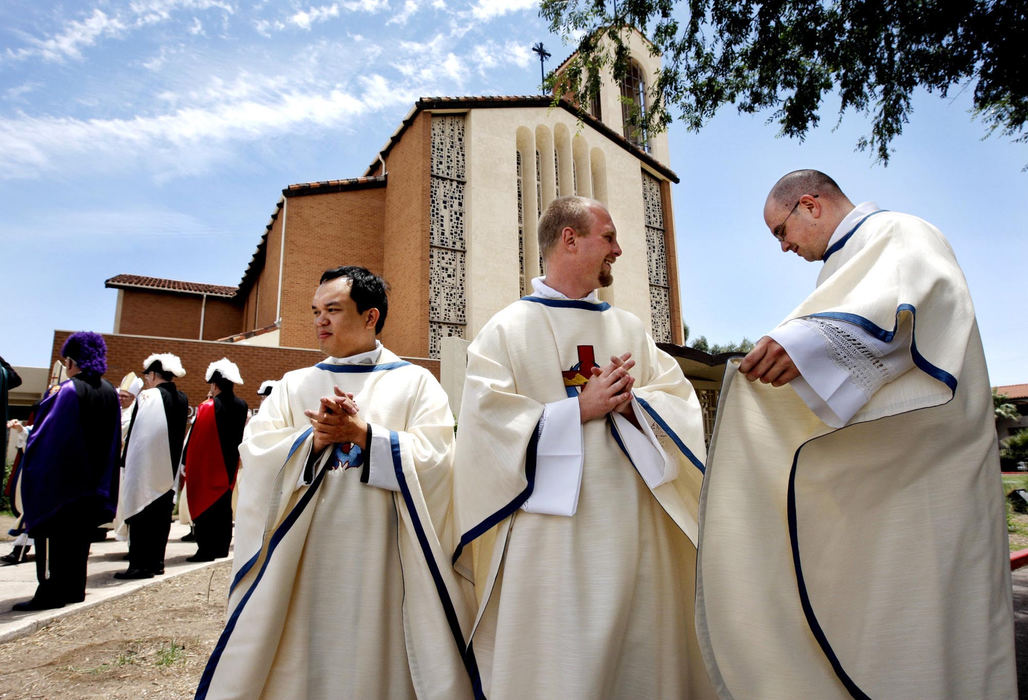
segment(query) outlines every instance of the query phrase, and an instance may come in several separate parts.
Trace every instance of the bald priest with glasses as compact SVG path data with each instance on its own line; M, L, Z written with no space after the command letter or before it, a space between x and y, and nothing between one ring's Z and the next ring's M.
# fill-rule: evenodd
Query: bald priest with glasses
M964 276L946 239L934 226L914 216L883 210L870 201L854 206L830 177L812 169L782 176L768 195L762 215L782 250L823 265L814 291L727 375L701 497L696 623L710 678L724 698L1006 698L1017 697L1008 550L991 393L973 305Z

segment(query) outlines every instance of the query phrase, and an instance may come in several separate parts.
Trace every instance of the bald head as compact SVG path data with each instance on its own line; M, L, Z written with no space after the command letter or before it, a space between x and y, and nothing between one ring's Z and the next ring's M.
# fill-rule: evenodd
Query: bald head
M822 200L845 198L845 196L835 181L825 173L811 169L805 169L791 172L780 178L772 188L767 199L780 206L790 207L804 194L818 194Z
M835 229L852 209L853 205L832 178L820 171L809 169L792 171L779 179L768 194L763 211L765 223L781 246L783 252L792 252L811 262L820 260Z

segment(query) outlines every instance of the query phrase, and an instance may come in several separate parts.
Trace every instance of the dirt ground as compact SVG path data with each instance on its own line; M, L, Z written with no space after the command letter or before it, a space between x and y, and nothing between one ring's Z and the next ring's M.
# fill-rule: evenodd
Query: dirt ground
M64 617L27 636L0 644L0 699L47 698L133 700L141 698L192 698L207 660L223 627L230 563L225 561L145 587L134 593Z
M138 591L60 619L29 635L0 644L0 700L37 698L54 699L106 698L112 700L137 700L141 698L191 698L223 626L231 562L225 561L151 585ZM1028 547L1028 536L1011 534L1011 550ZM1018 515L1014 518L1028 530L1028 515Z

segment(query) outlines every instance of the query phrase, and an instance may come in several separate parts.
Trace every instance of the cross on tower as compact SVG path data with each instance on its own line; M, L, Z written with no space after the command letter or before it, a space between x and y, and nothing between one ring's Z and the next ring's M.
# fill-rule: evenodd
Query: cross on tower
M545 79L544 64L545 60L551 57L551 55L545 48L542 42L539 42L532 47L532 51L538 54L540 62L541 80L540 87L544 90Z

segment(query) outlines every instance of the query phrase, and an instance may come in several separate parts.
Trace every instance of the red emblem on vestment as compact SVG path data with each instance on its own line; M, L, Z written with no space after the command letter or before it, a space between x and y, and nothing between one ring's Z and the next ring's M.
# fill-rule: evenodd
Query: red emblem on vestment
M574 387L581 388L588 382L592 375L591 369L599 366L595 361L595 355L593 345L578 345L577 350L578 358L579 362L571 367L571 369L562 372L563 381L565 387Z

